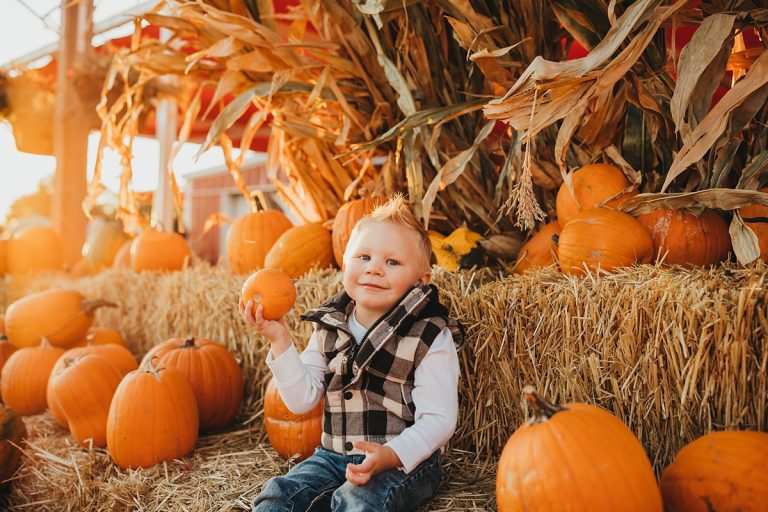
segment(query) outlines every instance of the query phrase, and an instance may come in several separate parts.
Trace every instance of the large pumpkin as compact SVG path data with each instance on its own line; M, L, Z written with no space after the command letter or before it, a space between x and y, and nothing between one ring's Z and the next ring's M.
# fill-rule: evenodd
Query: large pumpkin
M9 479L20 465L22 453L20 449L23 440L28 435L22 418L15 413L13 409L4 405L0 404L0 487L2 487L4 482Z
M316 447L321 444L323 410L324 404L323 399L309 412L302 414L295 414L288 409L281 398L274 383L270 379L264 395L264 423L269 440L276 452L286 459L297 455L298 460L303 460L313 453Z
M761 205L750 205L739 209L742 218L746 224L756 235L758 239L758 244L760 252L760 259L765 262L768 262L768 207ZM758 191L768 194L768 188L763 188Z
M234 357L223 344L205 339L190 337L183 340L179 338L172 338L156 346L148 352L141 364L146 363L155 356L157 365L176 369L186 376L192 387L195 396L199 414L199 424L201 432L210 432L219 430L233 423L241 404L244 383L241 369Z
M46 395L46 388L49 377L54 366L59 357L64 353L63 349L52 346L44 340L40 345L33 347L25 347L13 352L4 365L0 374L0 391L4 403L9 406L20 415L32 415L44 412L47 406Z
M131 266L136 272L147 271L173 271L180 270L189 263L191 256L190 246L183 236L174 232L163 232L148 228L132 241L130 250Z
M6 261L8 273L16 275L47 270L54 270L61 269L63 263L61 250L62 244L58 234L52 227L34 226L21 229L14 233L13 238L8 240Z
M113 364L101 356L91 354L73 358L62 356L63 365L51 373L48 385L48 404L54 403L64 416L66 424L75 440L84 446L106 447L106 436L107 418L112 398L123 376Z
M563 510L601 512L653 512L662 512L662 501L651 464L641 444L631 431L617 418L605 410L589 404L573 403L557 406L548 403L529 385L523 392L532 412L531 419L516 430L508 440L499 459L497 477L497 503L499 512L518 511L558 511Z
M292 226L291 221L281 212L277 210L267 210L248 214L237 218L228 229L226 239L227 254L231 272L238 274L246 274L257 270L265 266L264 261L268 252L281 235Z
M311 223L290 228L282 234L267 254L264 263L266 267L280 269L292 278L298 278L313 268L327 268L333 265L334 260L331 233L320 223Z
M557 263L556 255L557 253L557 246L561 228L558 221L553 221L548 223L522 246L516 259L515 268L515 273L523 273L526 271L546 267Z
M637 194L636 189L621 193L632 185L622 171L614 166L603 164L588 164L576 170L572 175L573 194L564 181L560 186L556 199L556 209L559 222L562 228L580 212L586 210L594 208L610 197L617 196L606 202L604 206L615 207L627 199Z
M67 289L52 289L26 295L12 303L8 308L5 315L6 333L10 343L19 348L33 346L40 343L41 338L46 338L53 346L68 347L78 342L83 338L93 322L95 310L100 307L114 304L101 300L88 300L78 291Z
M752 512L764 511L768 503L768 473L765 466L768 455L768 433L752 431L724 431L707 434L683 447L672 462L663 472L660 483L665 509L671 512L692 512L729 511Z
M155 366L150 361L125 376L115 391L110 407L107 422L107 449L114 462L122 468L148 468L160 462L184 457L192 451L198 436L199 418L193 390L186 377L176 369Z
M558 259L562 271L571 274L584 274L585 267L592 271L599 269L610 272L616 268L637 263L649 263L653 256L653 242L647 230L633 217L620 211L606 208L598 208L581 212L562 228L558 242Z
M63 369L67 360L77 359L89 355L96 355L108 361L119 373L121 377L134 370L139 366L135 358L126 347L115 344L95 344L89 343L85 345L72 348L68 350L58 359L51 372L52 376ZM65 414L53 396L52 383L49 379L46 389L46 395L49 410L56 421L62 426L67 427L67 420Z
M285 315L295 303L297 294L293 282L289 276L281 270L269 268L264 268L252 274L244 283L241 290L241 297L245 305L251 299L254 303L253 307L255 311L259 304L263 305L263 317L268 320L276 320Z
M119 222L97 221L93 227L82 249L82 254L87 272L92 273L96 273L106 268L111 267L116 255L124 244L132 238L124 232Z
M712 210L706 210L698 217L684 210L665 209L652 211L636 218L650 233L654 243L654 255L666 264L688 267L712 265L726 259L731 245L728 227L722 217Z
M334 258L338 266L341 267L343 263L343 255L352 230L356 224L361 218L374 210L378 205L382 203L383 199L379 198L365 198L350 201L342 205L339 209L334 219L332 229L332 242Z

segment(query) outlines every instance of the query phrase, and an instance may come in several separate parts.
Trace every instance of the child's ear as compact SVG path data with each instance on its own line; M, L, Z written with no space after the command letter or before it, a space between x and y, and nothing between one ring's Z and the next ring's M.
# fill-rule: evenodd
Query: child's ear
M422 284L429 284L431 281L431 272L427 272L419 278L418 282Z

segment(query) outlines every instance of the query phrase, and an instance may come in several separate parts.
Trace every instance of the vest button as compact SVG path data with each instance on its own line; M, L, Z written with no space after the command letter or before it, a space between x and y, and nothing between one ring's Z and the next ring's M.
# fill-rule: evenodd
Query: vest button
M350 391L346 391L344 394L344 398L347 400L351 400L353 396L353 393Z
M345 445L345 450L350 451L353 449L353 445L352 442L346 442Z

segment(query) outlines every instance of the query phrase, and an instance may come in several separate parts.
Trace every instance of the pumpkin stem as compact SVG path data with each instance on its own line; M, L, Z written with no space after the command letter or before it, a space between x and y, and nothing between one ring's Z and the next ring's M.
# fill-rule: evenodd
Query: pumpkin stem
M160 378L159 372L165 368L157 366L152 362L157 358L159 361L159 356L153 355L146 359L141 366L140 370L144 372L152 373L159 382Z
M180 348L195 348L195 337L193 336L188 336L179 347Z
M80 306L82 311L87 314L90 314L100 307L117 307L117 304L101 299L94 300L83 300Z
M550 419L555 413L566 410L565 408L548 402L534 387L529 385L524 387L523 394L532 413L532 417L529 421L529 424L542 423Z

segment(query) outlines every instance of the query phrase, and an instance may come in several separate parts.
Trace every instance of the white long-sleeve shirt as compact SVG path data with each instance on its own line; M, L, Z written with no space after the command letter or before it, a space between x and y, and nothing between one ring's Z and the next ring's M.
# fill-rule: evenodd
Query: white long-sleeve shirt
M414 424L404 430L395 438L386 443L397 455L402 463L402 469L408 474L436 450L443 447L451 437L455 429L458 411L458 380L459 366L456 350L450 330L445 327L436 338L414 372L414 386L412 397L415 407ZM266 362L273 374L275 384L288 409L297 414L309 412L318 402L325 392L324 376L328 366L328 361L319 349L316 334L312 334L305 350L300 355L294 345L275 359L269 352ZM348 328L359 344L367 329L359 323L353 312L348 319Z

